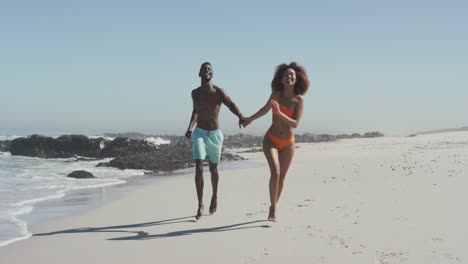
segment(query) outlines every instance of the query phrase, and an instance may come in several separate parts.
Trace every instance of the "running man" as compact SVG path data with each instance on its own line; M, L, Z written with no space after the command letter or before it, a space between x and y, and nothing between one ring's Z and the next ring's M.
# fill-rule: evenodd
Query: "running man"
M209 169L211 174L212 192L213 190L209 211L212 215L217 209L217 196L219 177L217 166L220 161L223 141L224 137L219 128L219 123L218 118L220 110L222 104L226 105L232 113L236 115L239 119L239 128L246 122L238 108L224 90L216 86L212 83L213 73L212 65L208 62L204 62L200 67L199 76L201 79L201 86L195 89L190 93L193 101L193 109L189 125L185 135L187 138L192 139L192 146L193 156L196 165L195 182L198 200L198 207L196 215L196 220L200 219L204 211L203 198L204 181L203 176L203 163L206 157L209 161Z

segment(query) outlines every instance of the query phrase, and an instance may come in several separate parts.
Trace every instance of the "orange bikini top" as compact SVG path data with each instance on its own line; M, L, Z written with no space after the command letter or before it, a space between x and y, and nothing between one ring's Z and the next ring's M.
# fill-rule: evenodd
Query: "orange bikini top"
M292 118L294 114L294 110L280 103L279 98L279 94L272 100L275 100L279 105L280 111L286 115L287 116L291 118ZM276 112L274 108L272 110L274 115Z

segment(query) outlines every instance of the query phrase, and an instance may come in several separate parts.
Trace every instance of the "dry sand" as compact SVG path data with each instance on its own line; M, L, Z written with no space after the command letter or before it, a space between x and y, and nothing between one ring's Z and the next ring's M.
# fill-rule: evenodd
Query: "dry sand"
M218 211L213 215L205 215L198 221L193 220L197 203L193 175L175 176L129 192L119 199L83 214L53 221L41 226L31 226L32 238L0 248L0 263L68 263L274 263L301 263L366 264L419 263L423 264L468 263L466 247L468 243L468 132L456 132L408 137L393 137L343 140L331 143L299 144L278 207L278 223L267 222L269 171L262 153L241 154L261 164L258 168L227 170L221 171ZM209 174L205 174L205 214L209 205L211 193Z

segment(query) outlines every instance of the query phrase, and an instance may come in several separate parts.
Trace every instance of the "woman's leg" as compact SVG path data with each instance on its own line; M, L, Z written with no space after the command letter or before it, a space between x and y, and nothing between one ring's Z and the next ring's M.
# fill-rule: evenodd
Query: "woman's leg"
M270 170L270 174L271 174L269 183L270 201L271 205L270 206L270 210L268 220L275 221L275 215L276 205L278 197L278 184L280 173L280 168L278 156L278 150L274 146L270 139L265 135L263 143L263 149L264 153L269 165Z
M284 180L293 158L295 149L295 145L294 143L290 145L289 145L284 148L278 153L280 168L278 186L277 203L279 199L283 189L284 184Z

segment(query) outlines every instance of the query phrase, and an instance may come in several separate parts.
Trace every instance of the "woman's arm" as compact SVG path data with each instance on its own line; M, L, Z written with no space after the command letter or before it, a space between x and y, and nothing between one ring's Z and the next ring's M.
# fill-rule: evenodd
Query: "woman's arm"
M268 100L265 105L258 110L255 114L247 118L246 119L246 120L248 123L249 124L255 120L265 115L271 108L271 102L275 96L276 94L275 92L271 94Z

